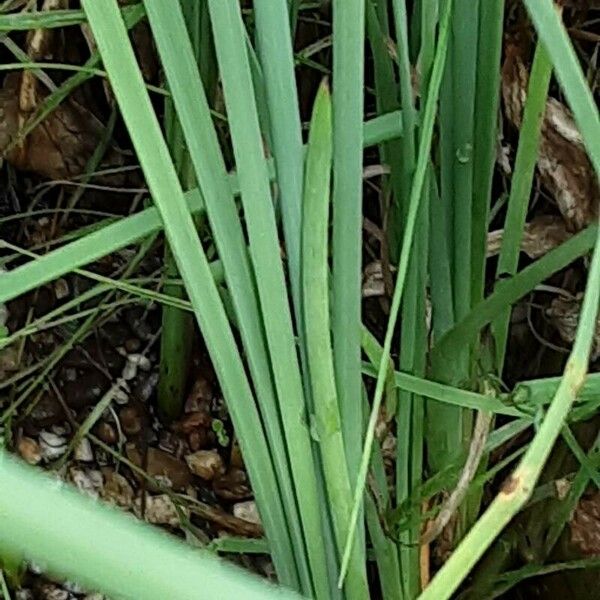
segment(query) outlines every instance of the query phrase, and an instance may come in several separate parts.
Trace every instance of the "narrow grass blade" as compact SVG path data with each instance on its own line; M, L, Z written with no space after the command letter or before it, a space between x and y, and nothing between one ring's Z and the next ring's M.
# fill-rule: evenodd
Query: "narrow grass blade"
M559 539L564 528L568 523L581 497L589 486L590 476L587 469L581 466L570 486L567 496L554 513L544 541L544 551L547 557L554 548ZM596 473L599 466L600 450L600 434L587 454L588 461L592 463Z
M481 329L493 321L504 309L517 301L553 274L559 271L590 251L594 246L598 230L598 225L590 225L587 229L574 236L509 279L497 285L495 291L475 308L460 322L455 325L438 343L431 352L431 361L435 372L451 371L455 366L456 349L462 346L468 340L474 340Z
M30 467L23 465L2 451L0 455L0 474L3 484L0 494L0 510L5 517L0 532L0 546L19 553L56 574L74 580L90 589L99 590L112 597L160 600L171 598L190 600L198 597L198 591L202 590L212 598L230 599L237 596L251 599L280 598L300 598L295 593L278 588L223 561L208 552L195 549L115 509L103 506Z
M526 503L540 474L573 404L585 383L600 301L600 229L594 226L595 246L574 344L561 381L544 419L520 464L491 505L467 535L433 580L422 596L425 600L444 600L450 597L502 529ZM525 0L539 35L546 48L581 131L596 172L600 174L600 119L593 99L566 33L550 0Z
M379 368L375 392L365 440L359 476L356 486L348 537L345 544L340 581L343 581L353 543L353 539L365 486L375 429L384 390L387 367L387 358L390 353L393 336L406 279L409 260L412 248L420 200L422 195L431 147L436 110L444 64L446 58L450 19L452 12L452 0L448 0L444 8L435 60L432 70L430 89L423 112L422 126L419 138L419 146L416 167L411 191L407 221L405 226L397 278L383 348L383 355Z
M553 65L555 74L571 108L588 153L591 162L597 175L600 176L600 119L596 104L581 68L576 54L570 42L567 32L561 22L559 13L552 0L524 0L526 6L535 26L540 39L544 45Z
M47 10L45 11L23 11L11 14L0 15L0 32L7 33L11 31L27 31L37 29L44 29L61 28L80 24L86 22L86 16L84 10ZM140 4L132 6L125 6L121 8L122 13L125 18L135 12L139 13Z
M451 101L450 110L440 110L440 127L451 129L451 143L442 155L447 174L451 179L451 202L452 234L451 238L453 307L455 319L461 319L470 312L472 295L473 209L473 193L476 73L478 57L479 3L472 0L455 0L451 28L451 39L445 84L451 89L442 97ZM468 411L460 411L444 408L434 419L433 410L429 414L432 421L427 443L431 467L435 470L443 467L447 462L466 455L472 432L472 414ZM459 350L456 370L451 376L454 381L468 378L470 368L470 348L465 343ZM459 536L468 516L469 501L461 507L457 530ZM438 437L432 435L435 426L439 430L441 425L444 432L438 444L434 444Z
M232 191L228 186L225 166L198 70L191 56L191 49L181 14L162 2L146 1L146 7L171 88L198 181L206 199L206 207L219 253L224 263L228 286L239 325L269 442L297 561L303 562L305 558L303 537L298 514L298 504L294 491L292 476L289 471L289 458L283 434L280 411L276 401L259 305L243 232ZM174 37L174 31L181 32Z
M332 153L331 124L331 102L328 88L322 84L317 96L313 113L305 175L302 251L303 269L303 300L306 342L318 438L338 549L340 553L348 536L348 525L352 502L352 490L348 474L336 389L330 333L328 266L329 193ZM345 590L347 598L368 598L368 592L364 559L358 545L353 545L348 554L349 571Z
M373 482L365 496L365 512L369 533L377 564L383 600L396 600L401 597L402 583L400 579L401 569L397 545L389 537L384 530L381 519L390 502L390 497L383 458L379 442L375 441L371 461L371 471L373 475ZM364 415L368 415L368 404L365 393L365 404Z
M435 54L435 50L436 32L438 23L439 9L439 0L423 0L419 6L419 13L415 13L414 19L418 17L419 21L418 27L420 36L420 44L417 61L418 72L420 73L420 87L423 97L427 94L430 78L431 70Z
M294 35L296 30L299 10L300 8L301 0L287 0L289 7L290 23L290 27L292 34L292 39L294 39Z
M300 259L302 202L302 185L304 158L303 152L301 126L294 69L292 45L288 27L290 18L286 0L257 0L254 5L259 53L268 103L267 107L271 129L272 150L274 159L285 236L289 278L297 317L301 315L300 292Z
M205 255L200 245L164 140L142 80L127 33L115 2L110 0L84 0L83 4L122 113L151 191L165 225L165 230L209 350L235 425L272 549L275 565L282 582L295 588L298 584L292 548L271 459L249 384L218 292L212 280Z
M600 474L597 469L597 465L586 455L569 426L566 424L562 427L561 436L571 451L574 456L580 464L580 468L590 481L594 483L596 489L600 490Z
M495 399L490 396L440 383L407 373L393 370L393 364L388 371L388 378L392 379L393 385L416 395L443 403L475 409L480 408L489 412L518 417L527 416L524 412L517 407L513 406L499 398ZM370 377L376 377L383 350L380 346L374 347L377 342L373 339L369 350L371 351L370 364L363 364L363 373ZM531 394L529 387L527 392L523 391L524 394ZM533 406L533 401L525 404ZM555 382L554 390L559 383ZM524 382L521 386L528 386Z
M452 26L453 43L451 60L449 64L452 70L453 104L453 116L452 120L453 134L453 172L454 242L453 274L454 284L454 306L457 320L461 320L469 311L471 306L472 230L473 197L474 133L475 97L478 38L479 3L472 0L455 0L455 5Z
M400 339L400 353L399 366L401 370L423 376L426 369L426 359L428 340L425 299L426 295L426 278L428 230L427 224L428 199L427 190L424 190L416 228L416 237L409 267L402 309L402 329ZM423 399L401 388L398 395L398 406L396 416L397 428L403 432L397 443L396 488L397 502L401 503L410 498L414 498L416 490L420 487L423 468L423 418L424 412ZM420 590L420 551L417 543L420 532L420 519L413 519L414 525L400 535L400 553L404 595L408 598L415 598ZM417 502L411 508L417 516L420 512L420 506Z
M431 199L430 226L431 252L429 258L431 273L432 322L435 339L439 339L454 323L463 309L456 306L458 278L456 261L457 247L466 245L470 248L470 230L464 232L460 238L456 239L456 228L459 223L456 216L456 179L457 147L455 131L456 114L464 107L456 106L457 96L454 83L454 36L451 31L448 43L448 54L440 90L439 109L438 173L439 189L435 189L435 180L430 185ZM427 410L425 441L427 448L428 466L434 472L444 469L448 463L456 460L464 451L465 413L453 407L428 403ZM457 381L464 380L468 369L466 353L464 349L460 356L461 360L454 372ZM466 202L470 203L471 198L463 198L463 211ZM467 72L473 65L466 65ZM444 3L440 1L440 11ZM465 294L464 285L461 294Z
M503 239L497 266L497 276L506 275L514 275L517 271L522 237L529 205L529 200L537 159L540 139L552 69L548 56L542 44L538 44L531 72L520 133L505 221ZM500 373L504 360L510 315L510 309L508 308L494 321L493 328L496 341L497 366Z
M376 145L393 139L402 137L404 131L402 115L401 111L395 111L378 116L366 122L364 126L362 139L364 147Z
M388 4L371 0L367 0L366 11L367 34L373 57L373 64L377 111L381 114L396 111L400 106L398 98L399 91L394 72L394 65L389 53L388 41L389 35L388 12ZM390 195L382 200L382 208L387 219L388 245L387 250L391 260L396 261L399 247L399 235L402 229L400 222L401 215L400 206L402 186L398 162L393 158L402 156L402 145L400 140L395 140L385 144L381 144L379 149L381 161L391 166L389 182L385 182L384 193ZM392 194L389 193L390 182Z
M193 330L193 315L183 310L170 306L162 306L162 323L161 327L159 380L157 392L157 404L160 417L168 423L179 417L183 409L188 379L193 338L191 334ZM176 278L178 274L175 261L167 246L164 253L165 263L165 276ZM185 298L185 291L181 286L169 285L165 287L165 293L176 298Z
M500 78L500 63L502 50L505 0L479 0L479 23L476 74L475 117L473 155L472 257L472 272L471 301L473 306L483 299L485 276L488 223L491 204L492 181L496 158Z
M511 589L521 582L529 578L553 574L571 570L588 569L592 570L600 567L600 558L593 557L583 559L549 564L545 565L531 564L525 566L520 569L503 573L499 577L493 590L491 598L499 598L506 595Z
M289 302L269 181L267 164L264 156L246 49L243 44L245 30L238 0L208 0L229 122L253 266L275 385L298 499L308 555L298 549L297 558L303 585L309 585L310 578L304 561L309 558L311 571L317 574L313 580L321 586L325 584L322 573L326 563L310 436L307 424L308 418Z
M401 195L400 202L403 221L407 215L411 185L415 167L416 155L416 125L417 117L413 99L412 70L409 53L409 48L406 0L393 0L392 4L397 38L397 48L400 76L400 91L403 120L402 152L400 170ZM401 230L397 233L400 237Z
M430 231L429 240L429 254L428 265L430 281L430 293L432 308L432 325L434 342L441 339L446 332L455 324L452 287L451 264L449 249L448 236L444 234L443 229L446 217L446 211L441 200L433 166L430 164L428 177L429 187L429 227Z
M76 241L13 270L3 275L3 285L0 291L1 302L5 302L86 264L137 241L141 238L160 230L162 226L158 209L153 207L142 212L111 224L102 229L87 235ZM186 197L198 211L203 205L196 189Z
M295 23L298 4L291 3L289 14L286 0L257 0L254 5L257 45L261 63L266 102L264 109L268 117L270 128L269 144L275 168L277 197L284 233L287 264L287 278L290 285L297 336L302 341L304 332L301 286L301 246L303 175L305 150L302 145L302 135L292 47L293 39L288 28L290 22ZM329 593L337 593L331 586L331 578L326 576L336 563L331 518L326 506L323 474L317 463L316 478L319 495L323 538L328 559L328 566L317 555L313 561L318 598L327 594L326 582L330 584ZM312 406L305 344L301 341L299 348L306 404L310 411ZM256 100L259 107L261 98L257 96Z
M555 394L561 380L560 376L527 381L517 384L513 393L515 397L519 402L524 400L535 406L541 406L549 403ZM590 403L596 400L600 392L600 373L590 373L587 379L586 383L579 396L579 400L584 403Z
M78 240L3 275L3 286L0 290L0 302L5 302L63 275L75 268L80 267L122 248L162 229L162 222L157 207L150 207L136 214L108 224ZM364 123L364 141L366 145L372 145L401 136L402 131L401 114L397 112L383 115ZM193 189L184 194L189 212L196 215L205 211L204 201L197 189ZM232 193L240 193L236 174L229 174L227 178ZM212 159L214 155L210 151L201 156ZM270 175L274 178L274 166L270 163ZM210 168L206 168L206 172L213 172ZM199 128L197 134L205 130Z
M119 290L169 306L183 310L191 310L191 306L189 302L178 297L172 296L146 288L124 280L115 279L86 270L82 269L73 269L72 272L94 281L107 284L115 290ZM23 255L34 259L38 258L36 254L7 242L3 242L2 246L18 252ZM217 269L215 269L215 263L208 263L216 283L221 279L217 263ZM149 242L147 237L139 248L142 248ZM150 239L150 246L154 240Z
M446 62L440 91L439 112L439 122L438 126L439 134L438 148L439 160L439 206L434 207L436 218L433 223L431 236L433 241L438 240L446 240L447 259L450 269L450 286L452 313L457 313L454 304L454 274L455 270L454 259L455 254L454 225L454 171L453 166L455 158L453 115L455 110L454 103L452 72L450 61ZM452 56L453 39L451 35L448 44L448 56ZM434 328L437 328L434 317Z
M600 235L598 235L577 330L576 339L561 382L542 423L523 458L490 506L469 532L421 596L421 600L445 600L451 596L495 538L525 504L529 498L574 402L585 382L600 301Z
M163 306L162 312L160 351L159 379L157 389L157 404L160 416L168 423L179 417L183 409L190 364L193 338L189 333L193 328L193 315L173 307ZM187 167L189 156L183 139L183 135L171 98L167 98L165 104L165 134L182 186L188 190L194 183L193 173ZM165 241L164 254L164 273L166 277L175 278L179 275L174 257ZM164 293L184 299L186 290L180 286L166 285Z
M363 408L361 371L361 299L362 271L362 159L365 14L365 0L333 0L333 92L332 97L333 153L332 281L331 327L336 386L350 481L355 482L360 462L363 424L362 412ZM358 536L357 550L364 553L364 532Z
M428 222L427 218L429 185L425 184L422 203L417 220L414 249L410 258L406 287L402 304L399 365L401 370L424 375L427 349L427 335L425 319L425 291L426 282ZM400 161L400 199L402 222L406 221L416 158L416 130L417 118L414 102L412 67L410 60L406 1L402 0L392 2L396 32L400 78L401 104L404 128ZM403 431L397 442L396 479L396 501L400 504L415 496L414 492L420 486L423 462L423 402L405 390L399 390L396 420L398 429ZM415 543L418 539L420 526L418 517L414 526L401 533L399 549L403 595L407 598L415 598L420 590L420 550ZM418 503L410 508L418 515L421 509ZM401 230L396 234L401 237Z

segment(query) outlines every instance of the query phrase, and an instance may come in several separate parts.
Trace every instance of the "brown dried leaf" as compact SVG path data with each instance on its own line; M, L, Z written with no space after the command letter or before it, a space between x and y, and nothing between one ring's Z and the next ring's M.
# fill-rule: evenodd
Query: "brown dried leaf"
M53 29L38 29L27 32L26 51L29 58L32 62L38 62L45 59L48 60L54 57L54 49L57 32ZM24 113L29 113L36 109L38 101L38 79L32 70L25 70L21 75L21 80L19 92L19 104L20 110ZM48 11L68 8L68 0L44 0L41 11ZM22 125L23 121L19 123Z
M582 229L597 219L600 194L597 178L588 157L571 112L568 108L551 97L546 104L546 112L542 134L538 164L542 184L547 188L554 197L560 211L570 228L575 231Z
M543 215L532 218L534 219L525 225L523 236L521 243L521 251L525 253L529 258L536 259L544 255L564 242L571 237L571 233L567 229L565 222L561 219L550 215ZM501 248L503 235L503 230L488 232L487 247L487 256L490 257L499 254Z
M571 542L577 547L582 554L587 555L600 555L600 491L586 498L582 498L575 510L570 523Z
M17 94L21 84L20 73L11 73L5 77L0 94L0 151L5 159L16 168L55 180L71 179L83 173L86 164L92 155L104 131L104 127L93 113L71 99L66 99L41 123L24 139L20 139L20 131L24 124L33 114L35 107L26 111L20 108ZM118 166L124 163L122 156L118 152L108 151L105 162L113 166ZM124 176L112 175L106 178L98 178L94 181L115 185L123 185L125 181Z
M600 200L600 189L597 177L586 153L579 130L576 125L571 112L565 105L553 98L548 98L546 105L537 166L542 184L554 198L561 213L570 230L578 231L597 219ZM506 116L516 128L520 129L529 76L519 46L509 45L506 50L506 57L502 70L502 93Z
M546 310L546 314L550 319L561 337L567 343L572 344L575 339L577 326L581 310L582 298L581 295L574 298L569 298L560 296L552 300L550 307ZM600 318L596 321L596 326L591 355L591 360L594 361L600 358Z

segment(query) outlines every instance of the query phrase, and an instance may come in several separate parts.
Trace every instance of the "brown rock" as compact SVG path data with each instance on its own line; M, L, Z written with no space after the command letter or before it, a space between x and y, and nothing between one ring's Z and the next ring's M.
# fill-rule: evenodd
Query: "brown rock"
M226 500L237 501L249 498L252 495L250 485L245 471L235 468L230 468L227 473L213 480L213 490L217 496Z
M18 352L16 348L12 346L9 346L0 350L0 373L14 372L14 371L18 370L18 365L19 361Z
M111 445L117 443L117 434L114 427L110 424L103 421L99 422L94 429L94 432L97 437L106 444Z
M104 477L104 486L101 493L103 499L108 502L119 507L128 509L133 506L134 492L128 480L122 475L108 468L105 468L101 470Z
M82 348L76 348L68 352L65 356L62 362L62 366L79 368L80 369L88 369L95 363L104 367L114 375L119 375L125 363L125 358L112 346L105 339L99 345L95 339L91 339L85 343Z
M36 465L40 463L42 459L42 455L40 446L34 439L27 437L22 437L19 441L17 447L20 456L28 463L32 465Z
M161 450L152 447L148 448L146 472L151 476L158 479L166 485L177 491L183 491L192 481L192 475L185 462ZM128 459L134 463L137 467L142 467L142 457L139 449L129 443L126 448L126 452Z
M194 452L205 448L208 446L210 441L209 434L206 429L196 429L189 434L187 439L191 450Z
M138 338L130 337L125 340L124 345L125 348L128 353L132 353L139 352L142 346L141 342Z
M97 403L110 386L110 382L104 374L95 369L90 369L81 374L73 381L66 382L63 387L63 393L66 403L71 407L75 409L80 409Z
M132 403L123 407L119 412L119 418L123 432L129 436L137 436L142 432L145 416L145 412L142 406L138 403Z
M192 413L198 411L207 411L214 394L213 388L207 379L203 377L199 377L194 383L185 403L185 413Z
M156 525L166 525L172 527L176 527L180 525L179 515L175 506L169 495L165 494L146 497L146 503L144 515L146 521ZM141 517L141 502L138 498L136 501L136 514Z
M225 472L223 460L217 451L213 450L200 450L185 457L188 466L193 473L206 480L211 481L216 477L222 476Z
M231 446L230 459L230 466L235 467L242 469L244 468L244 463L242 455L241 450L237 441L237 439L235 439Z
M173 430L184 434L188 434L199 427L206 428L210 427L212 420L212 418L208 412L204 411L195 411L185 415L181 420L173 425Z
M237 503L233 506L233 513L235 517L249 522L257 525L261 525L261 521L259 512L255 501L251 500Z
M44 392L41 397L32 410L30 414L30 419L33 430L37 430L45 428L63 421L65 417L63 408L58 399L52 393Z

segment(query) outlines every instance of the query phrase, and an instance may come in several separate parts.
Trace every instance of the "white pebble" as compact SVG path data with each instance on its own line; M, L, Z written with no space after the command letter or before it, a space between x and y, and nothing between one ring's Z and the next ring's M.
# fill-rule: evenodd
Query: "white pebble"
M92 462L94 459L94 454L92 450L91 444L87 438L83 438L77 446L74 453L75 459L82 462Z

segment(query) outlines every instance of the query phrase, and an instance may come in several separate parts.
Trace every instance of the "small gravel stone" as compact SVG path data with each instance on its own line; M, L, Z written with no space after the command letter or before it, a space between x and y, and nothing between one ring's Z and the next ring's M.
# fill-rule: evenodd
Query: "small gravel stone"
M222 457L215 450L200 450L184 457L191 471L195 474L208 481L212 481L214 478L224 474L225 470Z
M27 437L22 437L18 443L18 451L21 457L28 463L32 465L36 465L40 463L42 459L42 452L39 444L34 439Z
M104 483L102 474L100 471L93 469L82 469L74 467L69 470L69 477L79 491L95 499L98 499Z
M40 433L39 442L43 459L50 461L57 459L64 454L67 448L67 442L64 437L45 430Z
M233 507L233 512L234 516L240 519L259 525L261 525L260 517L256 503L253 501L247 501L236 503Z
M109 445L116 443L117 439L117 435L115 429L111 424L102 421L95 427L95 433L100 440Z
M180 523L179 516L172 500L166 493L154 496L148 496L146 499L145 515L145 520L150 523L157 525L167 525L173 527L177 527ZM136 499L136 512L141 512L141 499Z
M75 450L74 454L77 461L84 462L92 462L94 459L94 454L90 443L87 438L83 438L78 445Z
M64 278L60 278L55 282L54 287L55 295L58 300L65 298L69 295L70 291L69 290L69 286L67 282Z
M138 367L144 371L149 371L151 368L151 363L149 359L142 354L138 354L134 353L128 355L127 360Z

